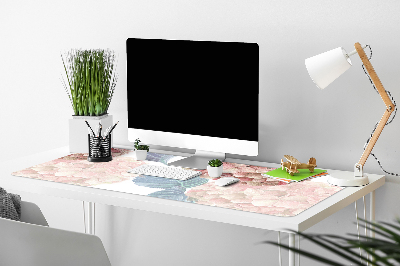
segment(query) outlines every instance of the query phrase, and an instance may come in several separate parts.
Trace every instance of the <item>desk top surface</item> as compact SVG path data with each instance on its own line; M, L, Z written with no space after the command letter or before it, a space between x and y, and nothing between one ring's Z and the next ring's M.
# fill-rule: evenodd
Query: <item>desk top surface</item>
M295 216L287 217L282 217L225 208L219 208L207 205L193 204L184 201L168 200L156 197L148 197L138 194L127 193L122 189L117 187L104 189L101 185L90 187L72 185L14 176L11 175L12 172L18 171L34 165L40 164L68 155L68 147L64 147L42 153L0 163L0 166L3 171L3 175L0 180L0 186L15 191L24 191L79 200L156 212L194 218L273 230L280 230L289 229L297 231L303 231L356 200L383 185L385 178L381 175L368 175L370 180L370 184L363 187L351 188L345 188L308 209ZM273 164L226 159L229 163L243 163L267 167L280 167L276 164ZM332 174L338 171L328 170Z

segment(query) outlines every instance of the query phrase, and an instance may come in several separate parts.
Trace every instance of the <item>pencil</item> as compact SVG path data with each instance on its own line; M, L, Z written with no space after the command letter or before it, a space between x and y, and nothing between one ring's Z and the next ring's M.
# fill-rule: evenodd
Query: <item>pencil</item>
M93 135L94 136L95 136L94 132L91 127L89 123L88 123L86 119L85 122L91 131L92 131Z
M119 122L120 121L117 121L108 133L107 136L109 136Z
M93 137L92 132L88 127L88 134Z

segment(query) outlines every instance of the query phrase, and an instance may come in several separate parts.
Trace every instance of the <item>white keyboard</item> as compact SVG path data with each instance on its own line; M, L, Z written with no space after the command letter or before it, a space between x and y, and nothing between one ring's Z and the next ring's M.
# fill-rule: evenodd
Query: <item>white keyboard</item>
M181 180L187 180L194 177L198 176L202 174L200 171L197 171L168 166L155 165L151 165L145 164L146 165L141 165L130 170L127 172L131 173L147 175L160 177Z

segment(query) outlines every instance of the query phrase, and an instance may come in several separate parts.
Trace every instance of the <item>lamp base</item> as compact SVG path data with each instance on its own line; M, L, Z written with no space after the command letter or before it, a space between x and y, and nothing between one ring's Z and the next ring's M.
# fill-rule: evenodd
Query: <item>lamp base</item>
M365 175L364 173L362 177L356 177L355 178L354 173L348 172L338 172L333 176L329 176L328 179L328 183L332 185L344 187L354 187L363 186L369 184L369 180L367 175Z

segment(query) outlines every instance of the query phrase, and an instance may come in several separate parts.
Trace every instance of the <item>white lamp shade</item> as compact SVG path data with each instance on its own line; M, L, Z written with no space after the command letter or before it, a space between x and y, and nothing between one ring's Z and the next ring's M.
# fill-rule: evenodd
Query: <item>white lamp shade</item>
M314 82L320 89L324 89L326 87L337 78L347 70L349 69L352 64L350 59L347 55L346 51L341 47L340 47L315 56L314 56L305 60L305 64L309 74L311 78Z

